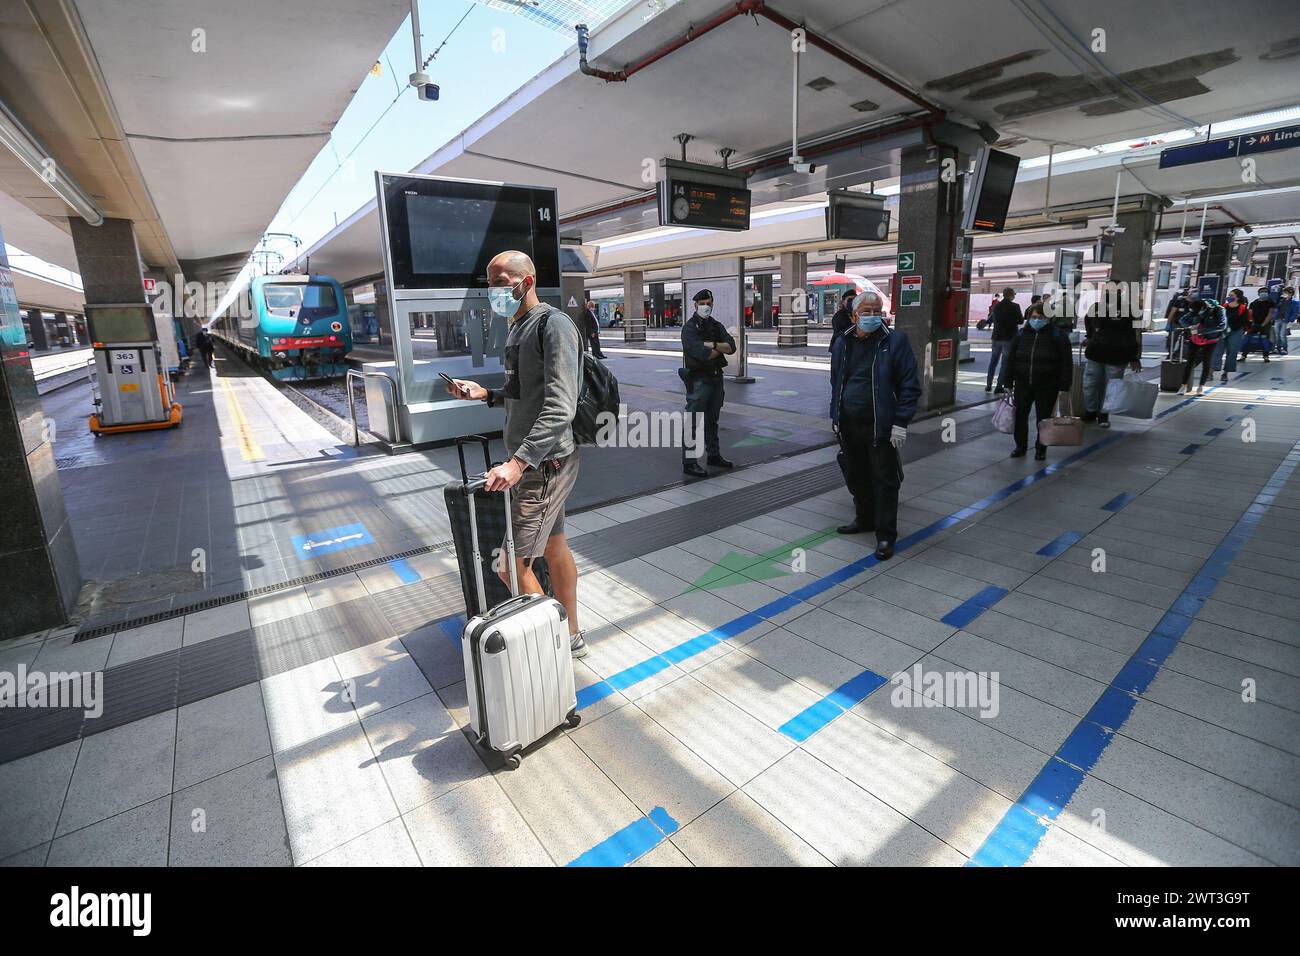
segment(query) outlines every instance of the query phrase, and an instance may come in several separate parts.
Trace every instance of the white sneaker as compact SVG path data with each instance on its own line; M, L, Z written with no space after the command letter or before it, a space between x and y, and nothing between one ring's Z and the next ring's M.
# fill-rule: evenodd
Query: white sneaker
M585 657L588 653L588 648L584 639L585 630L580 630L571 637L571 656L576 659Z
M1189 387L1186 385L1181 385L1176 394L1181 395L1187 394L1189 391Z
M1200 396L1204 394L1204 388L1205 387L1201 386L1197 388L1195 395Z

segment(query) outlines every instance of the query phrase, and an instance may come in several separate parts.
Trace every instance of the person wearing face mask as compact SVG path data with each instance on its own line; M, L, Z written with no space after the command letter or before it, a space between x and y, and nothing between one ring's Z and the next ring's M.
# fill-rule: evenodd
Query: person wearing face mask
M719 440L718 425L724 398L723 368L727 365L726 356L735 353L735 339L713 315L713 298L710 289L701 289L693 295L694 313L683 325L681 336L684 367L678 372L687 389L687 427L693 429L703 416L704 446L708 465L730 470L734 464L721 455ZM709 472L697 459L690 456L691 449L698 447L694 441L686 441L683 448L683 472L692 477L708 477Z
M1052 326L1043 315L1035 313L1011 342L1005 363L1007 386L1012 389L1015 412L1014 437L1016 445L1010 457L1023 457L1027 452L1028 419L1032 406L1038 422L1051 415L1059 393L1069 393L1073 380L1073 365L1068 334ZM1040 461L1046 458L1046 446L1036 440L1035 459Z
M1224 308L1227 321L1227 332L1220 339L1214 355L1213 371L1217 372L1222 369L1221 382L1227 382L1229 374L1236 371L1237 357L1241 349L1243 337L1250 322L1250 314L1243 289L1232 289L1225 299Z
M839 338L832 353L830 418L840 446L838 461L855 505L855 520L836 528L841 535L874 531L877 538L876 558L887 561L894 553L897 536L898 497L902 479L900 452L922 393L915 356L906 334L883 325L883 301L879 295L868 290L856 297L852 330Z
M1290 323L1300 320L1300 301L1296 301L1294 288L1288 286L1282 289L1279 298L1275 313L1274 324L1277 336L1277 346L1280 354L1288 354L1288 327Z
M534 558L545 557L555 596L567 610L573 657L584 657L588 651L578 621L576 565L564 534L564 506L578 476L578 454L571 427L576 413L581 382L583 346L577 326L566 313L540 301L536 291L536 271L530 258L520 251L506 251L493 258L488 266L489 303L493 313L511 322L505 345L505 381L501 389L488 389L471 380L455 380L444 387L451 396L465 400L477 400L505 408L504 442L510 459L487 472L487 491L511 490L511 519L516 550L516 572L521 593L542 594L544 590L529 566ZM498 571L508 585L509 568Z
M1140 346L1121 288L1112 302L1104 296L1090 308L1085 318L1084 365L1083 373L1084 421L1097 421L1102 428L1109 428L1109 413L1102 410L1108 382L1123 377L1126 366L1134 371L1141 371Z
M850 290L843 296L840 306L833 315L831 321L832 334L828 348L828 352L833 352L837 340L852 328L854 323L853 310L853 302L857 294L855 290Z
M1202 395L1211 371L1212 358L1219 345L1220 340L1228 333L1228 321L1224 310L1212 297L1200 300L1198 309L1193 313L1196 322L1188 324L1191 344L1191 351L1184 371L1182 385L1177 394L1188 394L1191 389L1191 380L1195 367L1200 363L1202 370L1197 395Z

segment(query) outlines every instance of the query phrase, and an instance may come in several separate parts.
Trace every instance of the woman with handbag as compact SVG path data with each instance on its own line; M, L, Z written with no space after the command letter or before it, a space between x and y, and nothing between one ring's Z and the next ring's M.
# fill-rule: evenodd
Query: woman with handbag
M1228 323L1226 313L1216 300L1208 298L1200 301L1194 314L1194 324L1189 323L1188 327L1191 333L1191 348L1188 361L1184 369L1182 384L1177 394L1181 395L1190 393L1190 382L1194 370L1199 363L1202 369L1197 395L1203 395L1205 385L1211 373L1212 360L1220 340L1227 333Z
M1133 317L1129 315L1121 291L1116 298L1113 315L1105 301L1094 304L1089 310L1085 319L1083 390L1084 394L1084 413L1082 417L1085 422L1096 420L1104 429L1109 427L1109 414L1103 407L1108 382L1123 377L1126 366L1135 371L1141 371L1139 338L1134 328Z
M1023 457L1027 451L1028 419L1031 407L1035 409L1037 422L1050 417L1057 401L1058 393L1070 391L1073 379L1073 366L1069 338L1061 330L1051 326L1043 315L1036 313L1009 344L1005 362L1004 384L1011 388L1015 407L1015 447L1010 457ZM1045 460L1047 447L1038 435L1035 450L1035 460Z

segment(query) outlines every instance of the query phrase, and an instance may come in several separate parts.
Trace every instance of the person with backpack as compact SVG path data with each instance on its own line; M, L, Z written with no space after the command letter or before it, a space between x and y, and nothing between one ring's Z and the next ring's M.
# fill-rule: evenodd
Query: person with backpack
M1195 395L1204 395L1204 387L1211 373L1212 360L1221 340L1228 330L1228 321L1224 310L1214 298L1200 299L1193 312L1183 320L1190 337L1190 354L1183 373L1182 384L1177 394L1181 395L1190 393L1190 383L1194 369L1199 363L1202 368L1199 386Z
M1225 300L1224 308L1227 321L1227 333L1220 338L1219 347L1215 350L1213 369L1216 373L1222 369L1221 382L1227 382L1229 374L1236 371L1237 357L1241 350L1243 339L1250 322L1250 314L1243 289L1232 289Z
M694 309L692 315L683 325L681 335L683 366L678 372L687 389L686 420L693 439L699 418L703 419L704 448L708 465L725 469L735 466L721 454L719 439L719 418L724 399L723 369L727 364L726 356L736 351L735 339L712 314L713 298L710 289L701 289L693 295ZM708 469L688 453L697 446L697 439L683 442L683 472L691 477L709 477Z
M991 345L992 349L987 372L985 392L993 391L1000 358L1004 369L1006 351L1024 320L1020 306L1014 302L1015 292L1013 288L1008 287L1003 290L1001 301L995 300L990 312L989 320L992 325ZM994 394L1001 394L1004 390L1000 383Z
M1028 419L1031 408L1035 409L1037 423L1051 416L1059 393L1069 393L1073 382L1073 365L1068 334L1050 324L1046 317L1036 313L1010 343L1005 357L1003 386L1011 389L1015 408L1014 447L1010 457L1023 457L1027 452ZM1046 459L1046 446L1036 439L1035 460Z
M544 589L530 568L533 558L545 557L555 597L567 610L572 656L583 657L587 652L583 631L578 625L577 569L564 532L564 505L577 480L579 463L573 428L582 386L585 349L577 326L566 313L540 301L536 291L536 272L532 259L520 251L506 251L493 258L488 266L489 304L493 313L511 322L504 350L505 380L501 389L487 389L471 380L453 380L444 387L452 397L505 407L504 443L510 459L487 472L486 491L511 491L511 518L516 549L516 573L521 593L542 594ZM509 582L509 568L499 570L502 580Z
M200 326L194 337L194 345L203 358L206 368L212 369L214 362L215 343L206 326Z
M1084 421L1097 421L1102 428L1109 428L1109 413L1102 410L1109 381L1122 378L1126 367L1141 372L1141 350L1138 335L1133 328L1133 320L1125 306L1121 290L1112 311L1104 300L1094 304L1085 316L1084 363L1083 375Z

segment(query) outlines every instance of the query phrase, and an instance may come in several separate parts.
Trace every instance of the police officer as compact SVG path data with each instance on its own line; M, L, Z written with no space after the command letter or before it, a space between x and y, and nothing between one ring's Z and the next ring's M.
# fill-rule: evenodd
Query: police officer
M693 296L694 309L690 318L683 324L681 337L684 367L678 372L687 389L686 413L693 429L697 414L704 416L704 443L708 465L730 470L734 464L721 455L718 434L718 422L724 398L723 369L727 364L726 356L735 352L735 341L723 325L712 316L713 298L710 290L702 289ZM683 448L683 469L685 474L695 477L708 477L709 472L690 452L695 443L688 441Z

